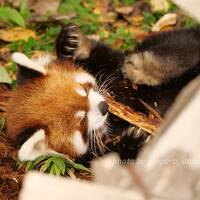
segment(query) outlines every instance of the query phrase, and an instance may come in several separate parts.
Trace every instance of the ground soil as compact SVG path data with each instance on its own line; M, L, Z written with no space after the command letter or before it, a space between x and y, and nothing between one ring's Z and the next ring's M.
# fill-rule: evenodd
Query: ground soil
M0 200L13 200L17 199L21 185L25 170L21 168L22 169L17 169L16 160L17 162L17 152L12 143L7 137L4 133L0 133Z

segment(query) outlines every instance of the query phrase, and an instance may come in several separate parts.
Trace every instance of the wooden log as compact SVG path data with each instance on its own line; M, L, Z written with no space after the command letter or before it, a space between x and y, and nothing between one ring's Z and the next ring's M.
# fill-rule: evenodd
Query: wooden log
M159 126L161 122L161 120L159 119L151 119L149 118L143 114L138 112L136 112L128 106L125 105L121 103L115 101L114 98L107 94L106 99L107 102L109 106L109 111L113 114L122 119L140 128L155 136L158 131Z

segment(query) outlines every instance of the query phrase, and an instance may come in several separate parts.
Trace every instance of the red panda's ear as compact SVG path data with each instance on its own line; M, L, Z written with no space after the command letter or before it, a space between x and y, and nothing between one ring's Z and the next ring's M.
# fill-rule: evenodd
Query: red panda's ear
M27 56L22 53L17 52L12 54L12 60L19 66L18 81L19 83L23 82L28 79L35 78L33 77L45 76L47 72L45 68L45 66L49 64L51 62L51 58L49 54L39 57L38 59L32 60L27 57Z

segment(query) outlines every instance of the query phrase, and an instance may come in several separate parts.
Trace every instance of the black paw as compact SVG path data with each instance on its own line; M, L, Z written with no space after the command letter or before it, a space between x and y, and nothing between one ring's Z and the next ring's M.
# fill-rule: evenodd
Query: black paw
M58 58L73 58L75 55L75 53L79 46L79 35L80 37L79 29L76 25L72 24L69 24L64 27L63 28L60 33L57 39L56 44L56 51Z
M142 148L149 140L151 136L141 129L133 126L131 127L130 127L123 132L121 141L120 142L118 152L119 150L120 158L123 160L134 159L132 160L136 159Z

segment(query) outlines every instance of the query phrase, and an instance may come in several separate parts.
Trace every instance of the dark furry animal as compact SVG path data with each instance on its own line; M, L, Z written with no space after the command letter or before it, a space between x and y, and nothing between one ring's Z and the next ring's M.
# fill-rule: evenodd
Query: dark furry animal
M127 78L134 84L156 86L169 82L171 79L179 77L199 64L200 58L200 27L188 29L177 30L159 33L148 37L131 52L127 54L121 51L113 49L104 43L88 39L81 35L75 25L64 27L57 41L57 51L60 58L63 58L73 56L76 62L78 62L84 65L94 73L106 68L113 72L118 68L120 68L126 78Z
M162 32L148 37L130 52L124 52L113 48L99 41L92 40L87 38L81 34L79 29L76 25L70 24L63 28L57 40L56 47L58 57L61 59L72 57L76 64L83 66L96 77L100 84L104 84L109 77L114 77L109 85L110 90L115 94L116 99L144 113L147 111L139 100L141 99L153 107L162 115L164 115L174 101L177 95L186 84L196 76L199 74L200 54L200 27ZM143 143L147 138L147 134L134 134L144 132L137 130L132 133L135 146L132 157L135 158ZM113 128L113 132L130 132L130 124L118 120L116 123L111 116L111 123ZM131 86L133 84L141 85L140 86L137 91L134 91ZM124 76L128 81L128 88L124 83ZM124 152L124 147L120 151Z

